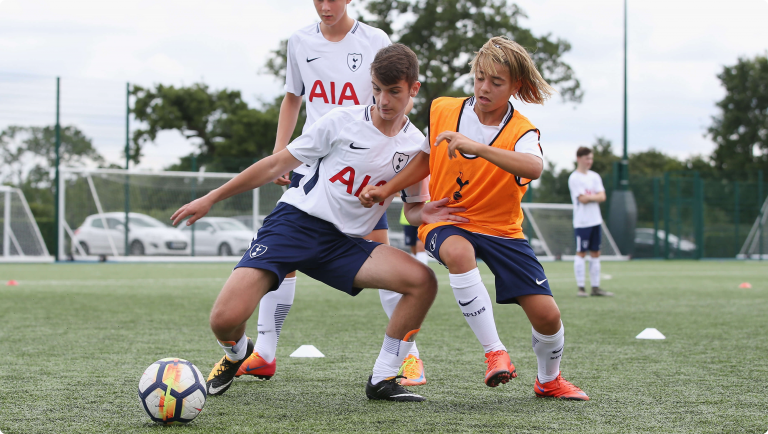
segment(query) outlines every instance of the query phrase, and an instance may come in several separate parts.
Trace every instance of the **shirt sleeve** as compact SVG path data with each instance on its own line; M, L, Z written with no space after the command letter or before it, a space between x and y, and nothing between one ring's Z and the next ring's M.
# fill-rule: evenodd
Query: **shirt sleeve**
M428 175L426 178L419 182L401 191L401 198L404 203L421 203L426 202L430 200L429 189L429 181L430 177Z
M289 39L287 47L286 74L285 92L289 92L295 95L300 96L304 95L304 85L296 56L297 52L297 37L294 35Z
M430 154L431 152L431 148L429 140L429 136L426 136L421 146L421 151L427 154Z
M317 160L324 157L330 153L332 149L334 140L337 134L337 123L338 115L331 111L319 119L313 124L300 136L288 145L286 149L297 159L305 164L311 165Z
M539 143L539 134L535 131L529 131L521 137L518 141L515 146L515 152L519 152L534 155L538 157L543 160L543 155Z
M593 171L595 180L596 193L602 192L605 191L604 185L600 176L600 175Z
M574 205L578 204L578 198L583 192L580 187L579 183L576 179L573 174L569 177L568 184L572 201Z

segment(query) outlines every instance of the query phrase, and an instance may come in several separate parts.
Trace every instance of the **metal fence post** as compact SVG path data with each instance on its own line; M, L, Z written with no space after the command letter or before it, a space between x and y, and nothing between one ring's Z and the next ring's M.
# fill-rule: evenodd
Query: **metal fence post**
M669 259L670 250L669 247L670 216L670 206L671 208L670 199L670 179L669 172L665 172L664 175L664 218L664 226L665 230L664 241L664 258Z
M739 182L734 180L734 244L734 257L739 253L739 225L740 221L739 210L739 194L740 196L739 187Z
M697 259L702 259L704 255L704 229L703 231L704 223L704 189L703 180L701 179L698 170L694 174L694 197L695 203L693 208L694 210L694 221L695 235L697 247Z
M191 256L195 257L195 228L194 224L190 227L191 231ZM190 202L196 200L196 186L197 178L193 176L192 180L192 184L191 197ZM191 162L192 172L197 172L197 159L194 154L191 158Z
M125 225L124 230L124 256L128 256L130 252L129 249L129 221L130 199L130 177L128 173L126 173L125 180L124 195L125 195L124 200ZM125 134L125 168L126 172L129 170L130 155L129 142L129 130L130 102L130 84L126 82L126 114L125 125L126 129Z
M764 199L763 192L764 174L761 169L758 173L758 209L759 211L758 216L759 228L758 235L759 233L758 246L759 251L758 254L759 260L762 260L763 256L763 216L762 212Z
M654 258L658 258L660 256L659 247L658 237L659 225L659 199L660 201L659 192L659 178L654 176L653 183L653 199L654 197L653 206L654 229L653 236L654 243L653 246L653 254Z
M60 172L59 168L60 164L60 146L61 142L60 133L60 77L56 77L56 113L55 136L55 179L54 183L55 187L55 224L57 232L55 251L55 257L56 261L62 260L61 253L63 250L63 246L61 241L63 237L61 228L62 222L60 218L60 204L58 199L60 194Z

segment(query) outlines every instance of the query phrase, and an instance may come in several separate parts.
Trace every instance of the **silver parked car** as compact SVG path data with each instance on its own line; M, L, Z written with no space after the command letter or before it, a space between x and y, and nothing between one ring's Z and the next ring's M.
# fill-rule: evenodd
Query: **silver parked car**
M203 217L190 226L183 222L178 229L191 241L192 230L194 226L194 255L205 256L217 255L221 256L242 255L248 248L253 237L253 231L235 219L223 217Z
M190 255L190 250L189 240L177 230L148 215L130 212L129 217L129 254L133 256L150 255ZM125 255L125 212L110 212L102 215L96 214L86 217L83 223L75 232L75 237L81 252L85 255L113 255L116 249L118 255ZM73 245L72 253L78 256L79 252Z

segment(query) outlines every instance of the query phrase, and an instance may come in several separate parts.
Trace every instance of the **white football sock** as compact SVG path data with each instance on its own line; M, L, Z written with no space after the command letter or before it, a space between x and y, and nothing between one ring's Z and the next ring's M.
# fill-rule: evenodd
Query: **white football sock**
M296 277L292 278L285 278L277 290L269 292L262 298L259 305L258 324L258 336L255 345L254 351L258 353L266 362L270 363L274 360L276 353L276 349L280 333L283 323L289 312L294 300L296 283Z
M242 337L233 345L232 344L216 340L225 352L228 359L235 362L241 360L246 357L247 346L247 338L245 334L244 333Z
M574 271L577 285L579 288L583 288L585 284L585 259L577 255L574 259Z
M479 269L476 268L466 273L460 274L449 274L449 280L455 297L466 320L486 352L502 350L506 350L499 338L495 324L491 299L482 281Z
M384 341L378 357L375 363L371 380L371 384L376 384L383 380L396 376L405 357L409 352L413 343L392 338L385 334Z
M389 290L380 289L379 293L382 306L388 318L391 318L392 314L403 295ZM414 355L415 357L419 358L419 352L415 342L414 342L412 347L408 354Z
M592 287L600 287L600 279L601 263L599 257L592 257L590 260L590 281Z
M429 257L427 253L425 252L417 252L415 256L417 260L418 260L423 263L423 264L428 265Z
M564 345L564 328L561 322L560 330L555 334L550 336L542 335L532 328L532 346L538 362L538 378L540 383L545 383L554 380L560 373L560 366Z

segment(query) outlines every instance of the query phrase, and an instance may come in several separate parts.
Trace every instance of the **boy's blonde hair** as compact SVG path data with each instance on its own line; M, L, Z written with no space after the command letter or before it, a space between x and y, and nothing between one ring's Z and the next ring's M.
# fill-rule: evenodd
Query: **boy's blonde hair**
M486 73L497 74L496 65L504 65L509 72L513 82L520 81L521 87L515 95L516 99L529 103L542 104L556 92L543 78L537 69L535 64L526 49L519 44L504 37L493 37L484 44L470 63L473 74L478 68Z

